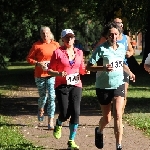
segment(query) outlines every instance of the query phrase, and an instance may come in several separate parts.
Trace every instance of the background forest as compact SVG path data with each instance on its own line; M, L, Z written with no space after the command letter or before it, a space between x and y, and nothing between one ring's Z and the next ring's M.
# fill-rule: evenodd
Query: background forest
M50 27L55 37L56 41L60 41L60 36L61 30L65 28L69 28L73 29L77 37L80 38L80 42L85 43L83 42L88 41L91 45L97 41L100 37L102 28L107 22L111 20L116 16L122 18L124 25L124 31L126 32L137 33L142 32L145 36L145 48L143 56L143 63L150 50L150 37L149 39L150 31L150 20L149 18L150 14L150 10L149 8L150 4L149 0L111 0L47 0L42 1L38 0L14 0L16 1L8 0L1 0L0 3L0 53L0 68L4 67L6 63L4 58L8 58L10 62L19 61L25 60L25 58L33 42L39 39L39 30L42 25Z

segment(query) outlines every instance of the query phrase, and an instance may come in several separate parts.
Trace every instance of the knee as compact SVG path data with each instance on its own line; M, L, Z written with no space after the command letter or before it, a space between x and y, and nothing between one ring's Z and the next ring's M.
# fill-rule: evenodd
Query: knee
M116 115L113 117L117 119L115 120L119 120L122 119L122 112L116 112Z

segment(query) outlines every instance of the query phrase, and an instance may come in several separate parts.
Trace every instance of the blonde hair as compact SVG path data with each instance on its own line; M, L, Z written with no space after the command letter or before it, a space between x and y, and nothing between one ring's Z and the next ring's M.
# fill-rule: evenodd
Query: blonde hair
M43 30L48 29L50 32L50 40L54 40L54 36L49 27L45 26L41 26L40 30L40 34L41 34Z

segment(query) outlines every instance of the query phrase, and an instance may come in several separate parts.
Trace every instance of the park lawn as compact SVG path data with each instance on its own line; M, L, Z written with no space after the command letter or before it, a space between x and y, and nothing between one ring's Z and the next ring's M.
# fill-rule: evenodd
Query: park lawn
M11 123L11 118L1 115L0 116L0 138L1 136L0 141L0 150L7 150L5 149L10 150L8 149L25 150L29 149L32 150L42 150L42 147L36 146L35 146L30 142L25 139L19 131L19 127L12 124Z
M150 81L149 74L145 73L137 75L136 82L130 84L128 92L128 101L125 112L124 117L124 121L138 129L142 130L146 135L150 136L150 104L149 95L150 87L149 85ZM5 97L7 92L10 90L17 89L22 83L25 84L29 84L34 81L31 77L33 74L33 66L31 66L25 63L14 63L10 66L9 66L7 70L1 70L0 78L3 79L0 83L0 97ZM11 117L4 116L3 114L0 114L0 142L1 146L8 148L12 146L13 145L18 149L25 149L23 148L30 149L42 149L42 148L34 146L33 144L28 141L20 134L19 129L17 126L11 124ZM82 103L90 105L93 105L98 106L97 109L99 109L99 106L97 100L95 93L95 88L94 84L95 80L95 74L91 72L91 75L86 75L81 77L83 81L83 92ZM9 138L9 140L5 141Z
M136 55L134 56L136 60L138 63L139 65L142 61L143 56L141 55Z

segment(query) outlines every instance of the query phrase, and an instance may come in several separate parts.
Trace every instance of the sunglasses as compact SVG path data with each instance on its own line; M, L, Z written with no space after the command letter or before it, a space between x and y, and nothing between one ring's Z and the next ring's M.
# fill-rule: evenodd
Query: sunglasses
M76 36L66 36L63 38L68 39L70 39L71 37L71 39L75 37Z

